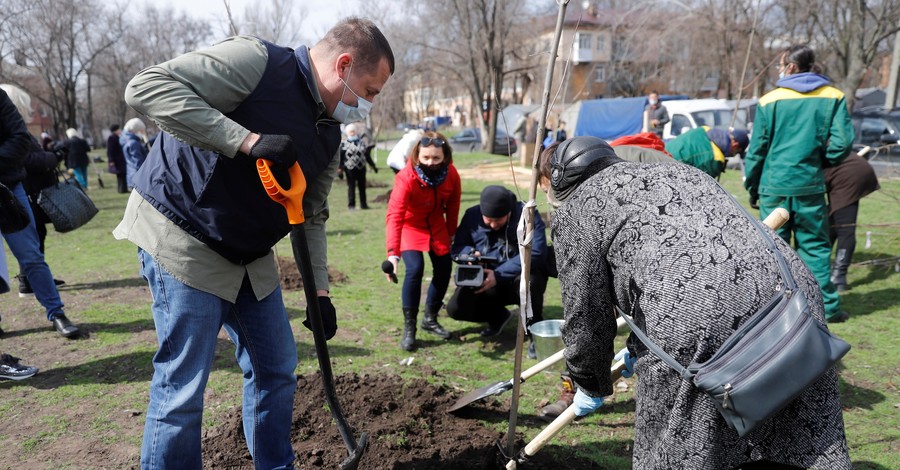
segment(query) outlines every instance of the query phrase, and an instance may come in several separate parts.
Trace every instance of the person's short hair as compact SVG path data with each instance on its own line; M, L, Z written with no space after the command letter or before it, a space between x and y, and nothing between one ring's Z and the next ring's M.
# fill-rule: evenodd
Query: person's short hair
M133 133L139 131L145 131L146 127L143 121L139 118L133 118L125 123L124 128L125 131Z
M71 139L72 138L81 138L81 136L77 129L73 128L69 128L64 132L66 132L66 136Z
M121 127L117 124L112 124L109 129L111 133L113 133L117 132L120 128Z
M395 61L391 47L384 35L372 21L356 17L350 17L341 21L331 28L317 45L336 55L346 52L351 52L361 71L370 72L374 70L383 58L389 63L390 73L393 74L395 69Z
M31 99L30 95L18 86L9 84L1 84L0 88L6 92L14 106L15 106L25 122L28 123L32 122Z
M351 123L352 124L347 124L345 127L345 132L348 136L349 135L351 131L355 133L358 132L357 127L355 124Z
M743 153L749 145L749 136L746 130L740 129L735 129L731 132L731 136L738 145L739 147L738 153Z
M444 156L444 164L448 165L452 163L452 150L449 144L449 140L443 135L434 131L425 131L410 152L408 159L408 164L415 166L419 164L418 153L423 141L427 139L439 139L443 141L442 147Z

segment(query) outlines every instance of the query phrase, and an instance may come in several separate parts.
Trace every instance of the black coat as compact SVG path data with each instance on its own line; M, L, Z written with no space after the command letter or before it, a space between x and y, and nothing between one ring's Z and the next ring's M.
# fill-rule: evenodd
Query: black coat
M58 182L57 169L60 159L56 153L43 150L43 149L36 139L32 138L32 144L29 152L26 156L24 164L26 172L26 177L23 182L24 189L32 200L36 200L36 196L41 190Z
M126 162L124 153L118 135L114 133L111 133L107 140L107 149L108 171L114 174L126 174Z
M21 115L6 93L0 88L0 182L7 186L12 188L24 179L26 174L24 166L24 161L29 149L31 139Z
M89 144L83 139L79 137L73 137L66 140L64 144L68 150L68 155L66 161L67 168L86 167L90 161L87 153L91 150Z

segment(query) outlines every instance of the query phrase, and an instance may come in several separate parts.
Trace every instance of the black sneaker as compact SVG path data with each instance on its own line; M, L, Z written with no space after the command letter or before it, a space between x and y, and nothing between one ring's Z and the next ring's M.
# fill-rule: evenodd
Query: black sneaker
M507 310L505 310L505 317L500 323L496 324L491 324L485 329L481 331L480 336L483 337L494 337L499 335L507 324L513 317L513 314Z
M850 316L846 311L840 311L839 313L829 318L826 317L826 323L830 324L837 323L842 323L848 320Z
M19 298L33 297L34 293L27 279L23 275L17 276L19 283ZM61 287L67 283L63 280L54 278L54 283L56 287Z
M0 379L19 380L26 379L33 376L38 372L38 368L20 364L20 359L7 354L2 354L0 357Z

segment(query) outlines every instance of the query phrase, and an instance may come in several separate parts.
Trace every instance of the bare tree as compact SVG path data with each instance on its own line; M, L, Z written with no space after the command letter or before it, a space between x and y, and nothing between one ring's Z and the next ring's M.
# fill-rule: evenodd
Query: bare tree
M127 10L122 17L123 25L123 33L121 39L96 59L92 72L95 98L93 102L95 114L104 125L124 122L130 110L124 100L125 87L132 77L143 68L160 63L192 50L200 48L208 41L210 34L210 24L206 21L196 19L168 8L159 8L151 6L138 10Z
M515 33L520 32L516 26L524 23L531 18L522 2L517 0L449 0L441 2L409 2L408 7L419 21L411 31L410 44L426 55L428 67L439 70L443 76L465 87L473 103L482 106L480 116L482 125L487 131L483 144L486 149L491 149L496 134L497 112L505 77L511 70L507 68L507 55L516 47L522 46L524 41L513 40Z
M6 6L23 12L16 20L5 23L0 33L3 37L2 43L12 51L22 66L10 71L4 70L4 79L21 86L33 96L47 104L54 116L54 123L67 127L78 127L78 88L96 59L122 36L122 29L116 15L107 15L102 3L92 0L9 0ZM35 82L34 77L39 77L40 81Z
M792 42L809 43L816 49L817 61L825 65L825 71L847 95L848 106L852 108L855 92L867 71L872 67L879 53L887 52L892 44L888 40L900 29L900 0L813 0L795 3L788 0L778 0L778 4L784 13L785 23L797 25L791 38Z
M251 34L275 43L292 46L304 40L302 26L307 14L306 6L302 4L298 6L291 0L271 0L267 2L259 2L249 6L244 11L243 17L237 20L241 34Z

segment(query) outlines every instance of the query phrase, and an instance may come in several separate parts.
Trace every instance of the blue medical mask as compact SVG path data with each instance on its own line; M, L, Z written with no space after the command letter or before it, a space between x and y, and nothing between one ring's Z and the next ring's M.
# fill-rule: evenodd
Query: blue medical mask
M785 72L782 70L783 71L779 72L779 79L783 79L785 76Z
M346 124L365 120L371 111L372 103L364 99L355 93L344 79L340 79L345 85L338 103L333 113L332 117L339 122ZM348 90L358 98L358 106L352 107L342 101L344 92ZM348 78L352 72L352 64L351 62Z

